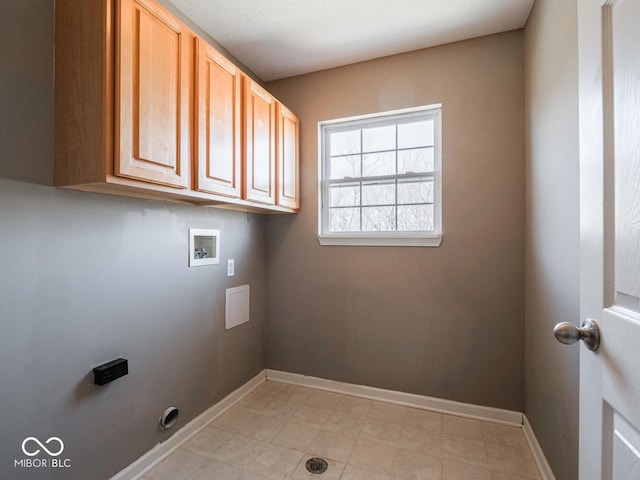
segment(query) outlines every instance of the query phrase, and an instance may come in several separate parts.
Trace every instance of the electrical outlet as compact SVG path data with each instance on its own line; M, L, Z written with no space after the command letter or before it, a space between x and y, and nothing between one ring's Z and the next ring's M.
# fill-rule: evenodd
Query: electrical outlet
M94 384L99 385L104 385L128 374L128 359L119 358L117 359L99 366L93 369L94 375Z
M229 277L234 276L235 272L234 261L234 259L228 259L227 264L227 276Z

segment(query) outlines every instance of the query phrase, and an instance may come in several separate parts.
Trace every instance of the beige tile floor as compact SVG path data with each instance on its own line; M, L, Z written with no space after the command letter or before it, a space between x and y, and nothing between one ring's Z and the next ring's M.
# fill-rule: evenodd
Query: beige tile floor
M146 480L303 480L527 480L540 479L535 462L520 428L479 421L272 381L266 381L209 425L142 478ZM329 469L321 475L308 473L305 468L306 461L315 455L324 458L329 462Z

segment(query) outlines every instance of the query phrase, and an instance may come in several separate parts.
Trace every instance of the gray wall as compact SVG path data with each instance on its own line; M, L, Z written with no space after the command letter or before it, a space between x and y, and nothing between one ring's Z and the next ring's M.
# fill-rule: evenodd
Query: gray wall
M579 199L577 17L576 0L537 0L525 29L526 169L527 215L526 246L525 412L558 480L578 479L578 407L579 347L562 345L553 338L552 329L556 323L564 321L579 323Z
M266 222L263 216L62 190L51 187L53 164L53 0L6 0L0 3L0 258L0 418L0 479L107 479L263 369L265 364L266 268ZM14 459L24 458L20 443L30 435L42 439L58 435L66 445L62 456L71 460L70 470L14 469ZM221 229L221 265L187 268L188 227ZM227 332L224 327L224 293L226 288L247 283L251 285L251 321ZM121 355L129 360L130 374L104 387L93 386L91 368ZM175 429L161 432L157 422L162 411L173 403L181 409ZM226 278L226 259L235 258L236 277Z
M514 31L268 83L268 88L301 118L301 178L302 208L297 216L268 218L268 368L478 404L523 411L524 230L524 143L522 31ZM438 248L384 247L321 247L317 242L318 121L434 103L443 103L443 244Z
M0 4L0 178L9 178L51 185L53 177L53 54L53 0L4 0Z

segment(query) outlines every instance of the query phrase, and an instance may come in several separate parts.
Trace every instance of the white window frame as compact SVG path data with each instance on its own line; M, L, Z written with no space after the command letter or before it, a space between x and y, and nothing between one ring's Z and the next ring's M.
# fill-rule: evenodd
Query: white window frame
M318 177L319 181L318 190L318 240L321 245L384 246L419 246L438 247L442 240L442 188L441 184L442 160L442 104L434 104L425 106L366 115L319 122L318 126L319 166ZM325 201L328 197L329 185L328 177L329 137L328 133L342 129L357 128L367 128L397 123L398 119L405 120L412 117L419 118L432 118L434 122L434 171L425 174L421 173L420 176L431 176L434 180L434 227L433 231L408 232L330 232L328 227L329 209ZM403 178L403 175L394 175L393 178ZM354 180L362 180L362 177Z

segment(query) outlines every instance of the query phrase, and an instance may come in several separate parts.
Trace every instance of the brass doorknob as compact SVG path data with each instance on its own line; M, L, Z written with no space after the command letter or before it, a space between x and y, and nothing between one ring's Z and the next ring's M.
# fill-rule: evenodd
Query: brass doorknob
M584 341L586 347L590 350L595 351L599 348L600 342L600 330L597 324L594 320L588 319L582 323L581 327L578 327L572 323L564 322L557 324L554 328L554 334L556 339L563 344L573 344L580 340Z

